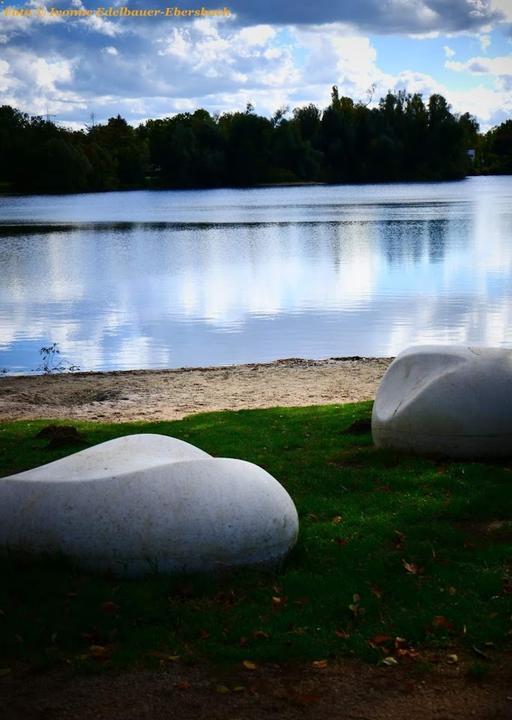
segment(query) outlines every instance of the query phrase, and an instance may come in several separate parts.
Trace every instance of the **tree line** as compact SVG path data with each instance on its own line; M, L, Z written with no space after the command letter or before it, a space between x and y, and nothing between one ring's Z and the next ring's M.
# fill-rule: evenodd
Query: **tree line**
M512 173L512 119L482 136L476 119L468 113L455 116L444 97L433 93L426 103L419 94L389 92L374 108L341 96L334 85L329 106L321 111L314 103L290 111L286 108L279 109L271 118L258 115L250 103L245 111L212 115L203 109L162 119L151 120L132 128L121 115L79 131L72 131L41 117L31 116L9 106L0 106L0 190L18 192L77 192L137 188L190 188L302 182L354 183L408 180L448 180L462 178L469 173ZM475 149L475 158L471 159L467 153Z

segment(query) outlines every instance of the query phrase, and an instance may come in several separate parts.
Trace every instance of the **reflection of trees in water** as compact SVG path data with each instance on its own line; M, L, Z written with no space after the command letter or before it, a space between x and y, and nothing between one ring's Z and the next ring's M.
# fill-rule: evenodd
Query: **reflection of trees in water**
M427 222L426 232L428 237L428 253L430 262L435 263L443 262L442 261L445 255L446 245L448 241L450 230L450 221L446 219L435 219Z
M422 259L423 253L423 246L424 222L417 222L389 220L378 223L379 243L382 255L386 258L389 265L394 266L398 265L406 261L418 262Z
M470 194L467 202L431 201L384 203L354 203L304 205L297 222L293 205L269 206L268 221L254 222L263 211L240 210L245 221L223 221L221 212L214 209L219 222L124 222L26 226L4 231L0 248L0 272L4 280L0 289L0 335L14 363L33 367L33 356L44 342L58 341L67 354L88 368L180 364L246 361L291 354L316 357L332 354L389 354L414 341L497 343L510 336L509 282L511 261L507 239L511 219L499 205L475 204ZM191 217L208 217L201 204Z
M419 263L427 257L429 262L433 264L441 263L444 259L448 248L450 244L467 244L470 240L470 234L471 224L468 220L439 218L434 219L415 221L384 221L378 224L379 243L382 254L390 266L397 266L405 262Z

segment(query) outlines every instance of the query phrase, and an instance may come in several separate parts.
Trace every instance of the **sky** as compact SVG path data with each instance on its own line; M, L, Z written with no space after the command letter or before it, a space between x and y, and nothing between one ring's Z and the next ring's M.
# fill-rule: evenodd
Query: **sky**
M25 2L0 0L0 104L8 104L32 115L49 115L62 126L81 128L119 114L135 125L150 118L160 118L202 107L212 112L242 111L250 101L258 113L270 116L279 108L293 108L313 102L322 108L329 104L332 84L356 101L373 104L389 90L444 94L455 112L475 114L483 132L512 116L512 0L271 0L235 0L228 2L185 0L176 5L160 0L29 0ZM126 7L132 10L152 9L163 11L151 17L116 17L96 13L101 6L103 13ZM223 11L216 17L175 17L173 8ZM73 18L60 11L82 12Z

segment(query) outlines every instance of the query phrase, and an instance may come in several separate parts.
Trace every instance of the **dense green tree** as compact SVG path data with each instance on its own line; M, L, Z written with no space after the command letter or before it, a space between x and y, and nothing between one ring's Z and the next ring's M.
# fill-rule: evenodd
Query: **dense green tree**
M425 102L419 93L389 92L372 108L339 94L337 86L333 86L330 105L322 111L312 103L297 109L279 108L270 119L257 115L249 103L245 111L212 115L203 109L146 122L135 129L120 116L78 132L68 130L40 117L31 117L9 106L0 107L0 188L24 192L70 192L139 187L191 187L248 186L261 183L308 181L349 182L371 182L405 180L437 180L461 178L472 172L512 173L512 119L481 136L475 117L468 114L454 115L444 96L435 93ZM468 156L469 149L476 150L476 160L472 163Z
M27 130L30 123L29 117L25 114L9 106L0 106L0 182L14 184L18 184L18 179L19 162L26 155L25 143L28 135Z
M494 128L487 133L482 140L481 145L482 162L484 171L497 174L508 174L512 173L512 119L507 121Z
M271 121L254 113L252 108L249 104L245 113L231 113L222 115L218 120L225 139L227 176L229 184L245 186L266 182L270 179L269 174L271 151L271 142L273 127Z
M62 137L57 136L46 140L42 145L38 145L34 157L34 162L31 186L33 190L44 192L79 192L88 189L88 177L91 171L91 166L79 146L75 146Z
M145 142L138 139L135 129L128 124L125 119L119 115L109 119L106 125L97 125L90 129L89 134L91 140L99 145L109 149L115 168L118 183L123 187L138 186L144 183L148 159L147 148Z

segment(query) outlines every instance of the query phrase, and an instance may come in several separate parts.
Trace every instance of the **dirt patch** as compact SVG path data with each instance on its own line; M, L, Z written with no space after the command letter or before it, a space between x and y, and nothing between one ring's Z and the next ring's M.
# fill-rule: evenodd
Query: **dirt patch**
M114 372L110 373L79 373L44 376L5 376L0 379L0 420L46 418L50 419L65 418L117 422L135 420L152 421L178 419L192 413L227 409L231 410L343 403L373 399L380 381L391 360L390 358L352 358L315 361L292 358L267 364L257 364L210 368L189 368L174 370Z
M85 437L73 426L59 425L48 425L36 434L34 438L48 440L47 449L57 449L59 448L87 444Z
M351 662L332 664L318 671L311 664L288 667L273 665L258 667L252 672L241 669L220 669L173 666L163 671L75 677L58 672L36 675L0 678L0 704L3 708L2 720L159 720L164 718L180 720L261 720L295 720L299 718L347 720L468 720L509 720L512 716L512 672L509 658L505 658L480 682L468 680L465 667L442 666L424 674L411 667L382 668Z

